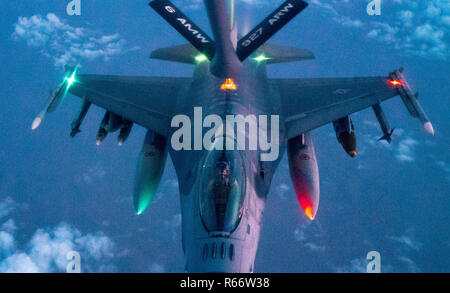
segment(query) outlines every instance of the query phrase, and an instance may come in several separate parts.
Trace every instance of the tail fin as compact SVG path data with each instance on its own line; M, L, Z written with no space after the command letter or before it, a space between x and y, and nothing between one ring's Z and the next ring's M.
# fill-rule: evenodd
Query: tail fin
M304 0L287 0L254 29L238 42L237 51L238 58L243 61L274 35L291 20L309 5Z
M274 64L292 62L308 60L315 59L314 54L310 51L306 49L301 49L289 46L280 45L268 43L256 51L263 53L265 58L267 58L266 64Z
M196 48L190 44L181 45L165 48L161 48L156 50L152 52L150 58L182 63L193 64L197 63L196 58L203 55L199 52Z

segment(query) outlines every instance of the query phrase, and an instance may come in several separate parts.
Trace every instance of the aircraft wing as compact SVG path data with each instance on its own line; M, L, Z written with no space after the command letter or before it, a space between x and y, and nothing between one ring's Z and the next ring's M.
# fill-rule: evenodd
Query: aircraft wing
M121 76L91 75L85 75L81 74L76 76L76 82L69 88L69 92L74 95L85 99L92 103L116 114L126 119L158 133L165 136L170 126L170 120L173 114L171 109L176 103L176 99L182 87L187 85L191 82L190 78L143 77Z
M275 89L278 89L281 97L283 113L285 118L287 135L289 139L344 117L350 114L360 111L377 103L393 97L399 95L398 90L388 82L389 77L367 77L365 78L329 78L307 79L272 79L271 82Z

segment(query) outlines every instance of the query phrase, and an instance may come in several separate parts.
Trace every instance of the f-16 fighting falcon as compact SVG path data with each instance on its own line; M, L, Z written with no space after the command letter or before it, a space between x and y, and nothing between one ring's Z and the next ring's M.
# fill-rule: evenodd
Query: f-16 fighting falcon
M169 154L173 162L179 184L182 220L182 245L186 258L186 271L191 272L253 272L264 208L273 175L286 149L290 168L290 174L299 203L306 216L312 221L316 216L319 204L319 173L313 141L309 132L319 127L333 123L337 139L351 158L357 155L355 131L350 115L372 106L383 133L381 139L390 142L393 131L381 107L382 101L400 96L411 116L419 119L428 133L434 134L433 127L406 79L401 68L383 76L375 77L299 79L267 78L266 67L273 64L314 59L314 55L307 50L273 44L267 41L309 5L304 0L288 0L246 35L240 38L234 18L233 1L219 0L204 1L213 36L208 35L168 0L154 0L149 5L182 35L186 38L189 44L159 49L150 56L155 59L192 64L195 68L192 77L140 77L79 74L77 67L66 66L66 77L52 94L46 106L33 123L32 128L36 130L46 113L54 111L68 92L83 99L81 111L72 124L72 137L77 134L92 103L107 110L97 134L97 144L101 144L108 134L119 130L119 145L124 144L135 123L148 130L137 166L134 194L134 204L137 215L142 214L151 203L159 184Z

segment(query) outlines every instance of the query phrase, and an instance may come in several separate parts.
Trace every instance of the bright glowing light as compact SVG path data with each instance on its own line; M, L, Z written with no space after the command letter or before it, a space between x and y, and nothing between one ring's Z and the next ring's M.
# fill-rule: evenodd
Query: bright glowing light
M349 152L349 154L352 158L356 157L357 153L357 151L355 150L353 150Z
M72 75L68 78L66 77L67 82L68 84L68 88L75 82L76 82L75 76L76 74L75 70Z
M196 61L200 63L208 60L207 56L203 54L200 54L196 56L195 59Z
M304 211L306 215L310 220L314 220L313 211L312 207L311 206L307 206L304 210Z
M222 90L236 90L237 88L236 84L234 83L233 79L229 78L227 79L226 79L225 83L222 84L221 89Z
M404 84L400 81L396 80L391 80L388 82L394 86L394 87L401 86Z
M297 197L299 201L301 207L305 214L311 221L314 220L315 217L313 205L306 195L301 193L302 194L297 194Z
M253 59L258 62L261 62L266 61L271 59L269 58L263 54L261 54L259 55Z

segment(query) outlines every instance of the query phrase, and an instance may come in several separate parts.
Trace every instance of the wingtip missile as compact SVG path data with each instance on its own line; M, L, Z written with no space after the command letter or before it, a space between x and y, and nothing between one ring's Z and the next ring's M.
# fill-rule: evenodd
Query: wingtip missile
M411 116L420 120L422 123L426 132L434 136L434 129L431 123L421 105L418 99L419 94L417 93L413 94L413 92L402 72L403 72L403 68L390 73L390 78L394 80L399 80L401 84L399 86L395 86L407 109Z
M426 131L428 133L434 136L435 132L431 122L427 121L429 122L427 122L424 124L424 128Z
M41 124L43 120L43 116L39 115L39 116L35 118L32 124L31 128L32 130L36 130Z
M49 98L44 108L34 120L31 127L32 130L36 130L42 123L44 119L46 114L54 111L59 105L63 99L67 92L69 88L76 80L75 78L78 66L74 67L70 67L66 66L65 71L66 69L66 75L63 81L54 90L50 90L49 94Z

